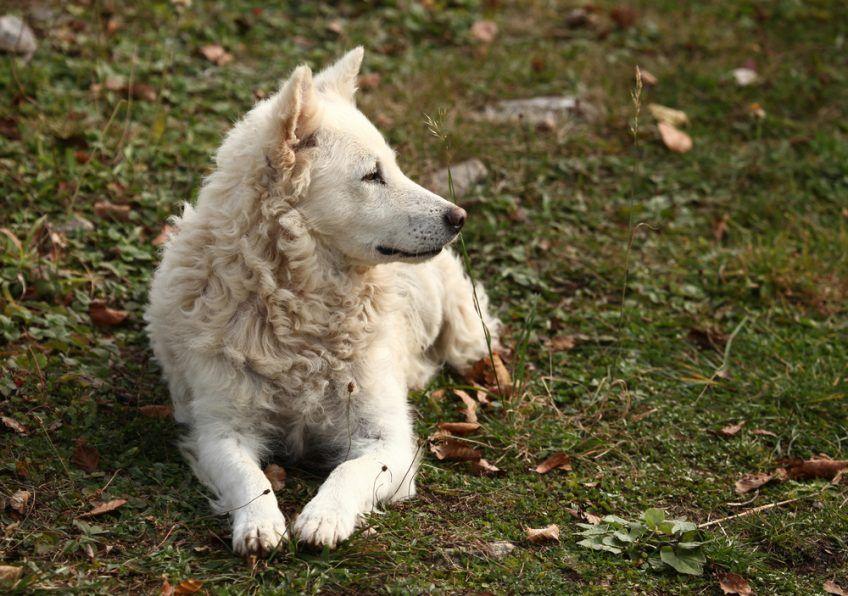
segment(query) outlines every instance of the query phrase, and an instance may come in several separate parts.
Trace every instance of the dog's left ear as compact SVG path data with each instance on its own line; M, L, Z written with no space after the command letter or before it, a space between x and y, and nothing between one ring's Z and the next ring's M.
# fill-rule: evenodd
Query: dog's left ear
M364 54L363 46L359 46L345 54L345 55L336 62L319 73L315 79L315 85L318 90L327 93L335 93L351 103L355 103L354 97L357 87L357 81Z

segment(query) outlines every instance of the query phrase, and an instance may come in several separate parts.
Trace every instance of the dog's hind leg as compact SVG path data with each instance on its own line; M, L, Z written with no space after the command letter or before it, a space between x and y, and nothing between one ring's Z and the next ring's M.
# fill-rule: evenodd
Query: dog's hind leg
M232 520L232 543L234 552L244 555L263 555L274 549L287 534L285 520L279 508L270 484L259 464L261 446L257 438L235 430L228 423L215 420L195 425L184 447L198 478L213 490L217 497L213 505L219 513L229 513Z
M466 274L458 256L447 250L434 260L443 286L443 318L442 329L434 347L437 358L462 373L475 362L488 355L489 346L487 342L486 329L489 333L492 350L500 349L499 337L500 323L489 311L488 297L482 284L477 282L474 287ZM475 289L477 301L475 306Z

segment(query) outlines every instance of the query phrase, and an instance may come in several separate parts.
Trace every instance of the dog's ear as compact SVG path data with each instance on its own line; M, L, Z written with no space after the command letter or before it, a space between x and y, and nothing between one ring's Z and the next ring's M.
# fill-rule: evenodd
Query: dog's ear
M348 52L336 62L319 73L315 79L315 85L320 91L328 93L335 93L353 104L357 85L357 80L364 54L363 46L359 46Z
M280 134L283 145L293 148L297 146L314 132L317 125L318 102L311 70L307 65L301 65L296 68L290 77L282 86L275 100L275 110L281 126Z

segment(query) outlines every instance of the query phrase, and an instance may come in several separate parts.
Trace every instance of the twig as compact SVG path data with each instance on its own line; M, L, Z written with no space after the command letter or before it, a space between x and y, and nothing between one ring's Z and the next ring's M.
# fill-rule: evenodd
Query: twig
M812 495L807 495L805 496L768 504L756 507L739 513L700 524L697 528L702 529L728 521L744 517L767 510L799 501Z

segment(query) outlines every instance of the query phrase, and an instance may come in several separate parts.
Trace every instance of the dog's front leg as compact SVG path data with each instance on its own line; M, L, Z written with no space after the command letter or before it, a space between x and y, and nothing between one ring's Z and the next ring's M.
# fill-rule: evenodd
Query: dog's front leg
M287 534L285 520L279 508L269 481L260 467L258 453L260 447L256 438L234 430L224 423L218 421L196 427L192 433L191 442L196 458L194 463L199 477L207 483L218 495L217 508L223 512L230 512L232 519L232 545L235 552L244 555L263 555L274 549Z
M378 504L414 496L414 477L417 470L417 454L406 399L406 388L400 383L394 383L392 388L381 393L381 397L356 408L357 433L350 437L350 457L332 471L316 495L305 507L294 522L294 532L301 542L333 548L351 535L365 514L375 509Z

